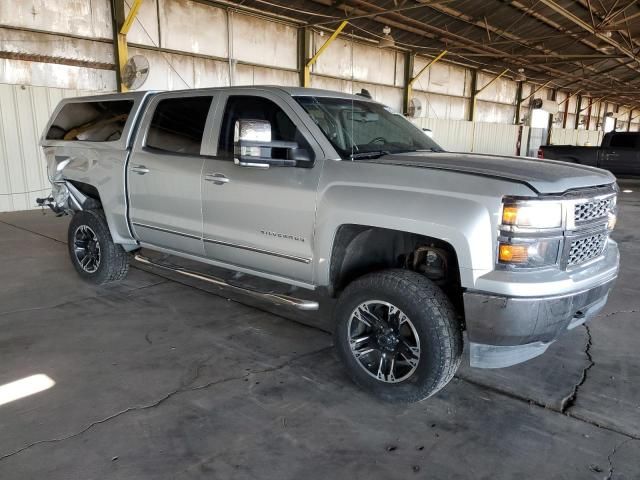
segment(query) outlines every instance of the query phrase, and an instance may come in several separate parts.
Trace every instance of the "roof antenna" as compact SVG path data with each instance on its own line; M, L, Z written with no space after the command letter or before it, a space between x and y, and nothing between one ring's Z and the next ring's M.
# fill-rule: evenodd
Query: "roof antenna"
M356 95L361 96L366 98L371 99L373 98L371 94L367 89L364 88L363 87L359 93L356 93Z

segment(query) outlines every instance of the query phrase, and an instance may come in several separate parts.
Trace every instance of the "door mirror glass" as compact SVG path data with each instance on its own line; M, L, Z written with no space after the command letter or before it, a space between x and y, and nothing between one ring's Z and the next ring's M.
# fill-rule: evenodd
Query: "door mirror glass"
M240 119L235 122L234 131L234 161L236 165L267 168L271 165L276 166L296 166L298 161L309 161L309 156L305 149L299 148L298 142L272 140L272 131L271 124L268 120L248 119Z

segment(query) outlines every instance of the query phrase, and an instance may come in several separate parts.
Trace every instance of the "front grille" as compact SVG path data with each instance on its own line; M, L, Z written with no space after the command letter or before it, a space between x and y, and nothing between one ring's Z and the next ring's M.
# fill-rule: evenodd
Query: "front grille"
M575 204L574 217L576 225L598 219L607 217L609 212L612 211L615 205L615 197L608 197L610 198L598 199L594 199L581 203Z
M569 250L567 266L574 266L584 263L601 255L605 247L608 237L608 233L603 232L579 239L572 242Z

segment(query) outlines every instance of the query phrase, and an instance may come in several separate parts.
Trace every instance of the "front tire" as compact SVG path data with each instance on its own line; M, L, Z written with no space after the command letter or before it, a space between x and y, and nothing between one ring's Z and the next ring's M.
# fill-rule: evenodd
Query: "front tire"
M128 253L121 246L113 242L104 214L101 210L83 210L74 214L69 225L68 234L68 248L71 261L75 269L82 278L92 283L100 285L121 280L127 276L129 265Z
M348 286L339 298L336 308L336 321L335 342L338 353L355 383L388 402L409 403L419 401L434 395L450 381L460 365L463 345L461 327L452 304L442 291L426 277L415 272L400 269L381 271L361 277Z

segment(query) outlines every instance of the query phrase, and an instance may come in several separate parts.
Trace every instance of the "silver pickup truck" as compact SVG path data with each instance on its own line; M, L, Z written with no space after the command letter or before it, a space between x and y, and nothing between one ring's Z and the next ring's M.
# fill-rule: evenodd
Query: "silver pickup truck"
M552 161L446 152L405 118L365 96L310 89L277 87L235 87L169 92L143 92L65 99L56 109L41 139L53 188L51 196L39 201L61 214L72 214L68 236L70 258L81 277L99 284L121 280L127 273L130 258L250 294L288 310L313 310L330 301L332 314L323 327L334 332L337 351L355 382L384 399L403 403L428 398L448 383L461 363L463 343L467 343L472 367L503 368L540 355L563 333L592 318L604 305L619 269L618 245L608 237L615 224L617 188L613 175L600 169ZM288 288L251 288L205 272L213 267ZM160 252L202 267L190 270L151 251Z

